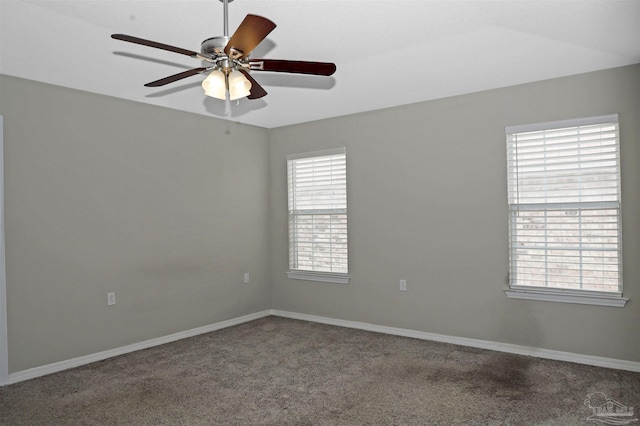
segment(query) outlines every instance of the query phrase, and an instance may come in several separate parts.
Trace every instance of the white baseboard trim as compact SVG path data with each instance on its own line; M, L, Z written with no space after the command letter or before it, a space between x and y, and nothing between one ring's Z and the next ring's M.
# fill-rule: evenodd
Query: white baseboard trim
M9 374L7 382L2 384L8 385L73 368L132 352L168 343L206 333L241 324L271 315L270 309L263 311L184 331L157 338L152 339L129 345L63 361L37 367Z
M393 335L460 345L503 352L602 367L636 372L640 372L640 362L623 360L544 349L504 343L445 335L420 331L331 318L272 309L263 311L180 332L113 349L29 369L9 374L7 381L0 386L12 384L73 368L132 352L164 344L229 327L262 318L270 315L369 331Z
M331 318L271 309L271 315L350 328L420 339L454 344L471 347L548 359L568 362L635 372L640 372L640 362L631 361L552 350L476 339L452 336L399 328L383 326L372 324Z

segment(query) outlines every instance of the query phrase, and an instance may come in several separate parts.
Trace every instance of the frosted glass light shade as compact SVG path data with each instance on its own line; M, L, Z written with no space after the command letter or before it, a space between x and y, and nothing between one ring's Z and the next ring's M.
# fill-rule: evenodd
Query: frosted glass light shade
M223 72L219 70L213 70L202 83L205 95L219 99L224 100L226 99L226 80L225 76Z
M230 100L235 100L250 95L251 83L240 71L232 70L228 77L229 88Z

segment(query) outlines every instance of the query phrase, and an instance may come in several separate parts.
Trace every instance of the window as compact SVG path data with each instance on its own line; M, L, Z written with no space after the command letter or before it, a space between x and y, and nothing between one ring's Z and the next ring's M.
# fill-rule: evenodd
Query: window
M506 291L509 297L617 306L624 306L627 300L622 297L620 186L618 115L607 116L507 128L508 188L510 247L510 290Z
M348 282L347 204L346 189L346 150L342 149L299 155L287 156L288 184L289 250L289 278L344 283Z

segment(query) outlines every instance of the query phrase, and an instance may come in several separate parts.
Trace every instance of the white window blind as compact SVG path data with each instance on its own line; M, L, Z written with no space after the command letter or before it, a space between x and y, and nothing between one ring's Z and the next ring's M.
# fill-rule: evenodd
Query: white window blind
M619 141L618 122L617 115L580 120L507 128L508 176L508 195L510 215L510 288L527 287L574 291L622 294Z
M288 156L289 255L289 266L291 271L305 271L329 274L348 274L348 268L346 165L346 152L342 149L300 156Z

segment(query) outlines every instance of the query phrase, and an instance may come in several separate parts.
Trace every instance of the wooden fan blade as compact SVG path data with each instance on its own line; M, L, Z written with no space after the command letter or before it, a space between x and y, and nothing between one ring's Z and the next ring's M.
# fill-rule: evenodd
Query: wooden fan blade
M266 90L250 75L248 71L240 69L240 73L241 71L244 75L251 83L250 95L246 97L249 99L257 99L263 97L267 94Z
M334 63L299 61L282 60L260 59L251 59L249 62L251 70L292 73L307 74L329 76L333 74L336 70L336 66Z
M248 14L237 29L227 44L224 50L227 55L231 55L231 49L238 50L241 54L240 58L246 58L253 50L277 25L268 19L256 15Z
M152 47L177 53L189 56L196 58L202 56L197 52L193 51L169 45L136 37L123 34L112 34L111 37L115 39L129 42L146 46Z
M149 87L156 87L161 86L198 74L205 72L212 68L208 68L201 67L192 69L179 73L145 84L144 86Z

